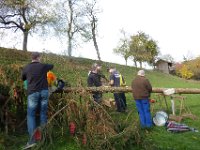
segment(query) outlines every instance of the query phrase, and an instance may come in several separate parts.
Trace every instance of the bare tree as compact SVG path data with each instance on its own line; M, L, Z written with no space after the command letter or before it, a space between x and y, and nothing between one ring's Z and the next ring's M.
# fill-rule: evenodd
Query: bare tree
M61 37L66 38L67 36L67 52L69 57L73 56L72 55L72 53L74 46L79 42L77 42L80 37L82 28L84 28L84 18L83 7L83 1L85 0L61 0L57 2L57 9L55 10L57 14L57 22L55 27L56 29L56 34L58 34L60 38Z
M86 6L85 11L88 19L90 23L88 24L90 24L90 28L91 30L86 32L86 34L90 34L86 36L89 38L87 39L92 39L93 41L94 46L97 54L98 60L101 60L100 53L97 41L97 27L98 23L97 25L98 20L97 18L97 14L100 13L100 9L97 8L97 1L95 0L90 1L92 2L86 2L85 5ZM87 31L85 29L87 29L86 27L83 31Z
M23 33L23 50L27 52L27 49L28 37L31 31L35 31L33 30L37 28L35 27L40 27L52 21L53 21L52 16L50 12L50 0L15 0L17 1L9 0L1 0L0 3L0 13L1 11L0 18L0 29L10 29L15 32L19 31L20 29Z

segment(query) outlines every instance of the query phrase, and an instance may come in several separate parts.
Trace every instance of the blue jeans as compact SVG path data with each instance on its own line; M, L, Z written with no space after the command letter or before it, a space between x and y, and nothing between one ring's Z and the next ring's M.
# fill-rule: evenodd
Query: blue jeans
M139 114L141 126L144 127L150 127L154 124L152 124L152 120L150 110L150 106L149 99L139 99L141 100L136 100L136 106Z
M37 108L40 107L39 109L40 111L40 125L45 125L47 122L47 113L48 101L49 93L48 95L48 90L41 90L41 91L33 93L33 94L28 95L27 112L27 124L30 140L30 142L34 142L33 135L34 131L36 128L36 118L35 116Z

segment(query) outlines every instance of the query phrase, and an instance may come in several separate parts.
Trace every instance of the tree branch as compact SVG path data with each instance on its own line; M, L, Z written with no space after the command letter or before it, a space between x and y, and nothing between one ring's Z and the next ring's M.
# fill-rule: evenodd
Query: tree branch
M18 16L20 16L20 14L15 14L11 15L7 15L4 17L0 16L1 17L5 19L8 18Z
M17 26L7 26L3 27L0 27L1 30L2 28L5 29L18 28Z
M13 27L16 27L22 30L23 31L24 30L23 27L14 21L6 21L1 15L0 18L0 24L4 24L6 26L4 28L8 25L12 24L16 25L14 26ZM12 26L7 27L10 28L12 27Z
M23 8L22 11L22 17L25 23L28 24L28 22L25 15L26 9L27 8Z

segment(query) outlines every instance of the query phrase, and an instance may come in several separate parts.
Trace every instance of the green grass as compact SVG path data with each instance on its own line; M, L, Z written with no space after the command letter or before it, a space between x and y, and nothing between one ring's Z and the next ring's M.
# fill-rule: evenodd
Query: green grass
M166 131L165 127L154 127L152 131L145 133L143 138L145 145L149 146L148 150L196 150L200 149L200 133L191 132L179 133L170 133ZM71 83L72 86L86 86L86 81L88 72L94 60L85 59L81 58L76 58L70 59L66 57L61 57L50 54L49 55L43 54L43 61L46 62L51 63L55 65L54 71L57 75L59 77ZM154 87L173 88L200 88L200 81L190 81L179 78L175 76L169 75L154 71L146 71L146 75ZM194 127L200 130L200 119L199 121L200 114L200 96L196 94L185 94L186 98L186 104L190 109L192 113L199 118L195 120L189 119L184 119L183 123L192 127ZM64 136L54 140L55 150L63 150L67 149L72 150L79 149L74 140L70 138ZM136 75L137 69L133 67L129 67L121 65L111 64L116 66L117 70L119 70L124 76L126 80L128 86L130 86L133 79ZM24 135L11 135L9 139L11 138L12 144L6 146L6 149L19 149L26 143L27 135L23 134ZM127 98L128 107L129 111L133 110L135 116L137 116L136 108L131 93L126 94ZM23 55L20 50L20 55L15 50L13 54L18 56L13 58L15 62L24 64L29 61L26 53L25 55L25 59L21 60L21 55ZM0 52L4 52L1 54L6 54L6 58L13 50L0 48ZM104 62L103 65L103 73L108 77L109 75L106 71L106 66L109 64ZM166 109L163 104L162 108L156 102L154 107L158 110L161 109ZM1 58L0 64L7 64L13 61L13 60L4 61ZM112 97L112 94L107 93L104 97ZM170 107L170 100L168 96L167 101ZM138 148L130 146L129 150L130 149L138 149ZM151 97L157 99L154 93ZM122 119L126 117L124 114L121 117ZM146 149L143 147L139 147L139 149ZM154 115L155 111L151 113ZM138 118L134 119L137 120ZM1 150L1 145L0 149Z

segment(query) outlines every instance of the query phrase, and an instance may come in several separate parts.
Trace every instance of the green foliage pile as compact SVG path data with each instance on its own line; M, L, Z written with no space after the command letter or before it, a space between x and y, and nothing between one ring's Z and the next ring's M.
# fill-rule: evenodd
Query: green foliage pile
M50 118L48 124L48 128L47 126L48 133L52 133L52 136L56 137L57 136L55 132L51 132L53 126L58 126L63 131L62 135L66 137L66 133L70 133L70 128L69 124L73 122L76 127L75 134L70 136L73 136L76 142L80 149L114 149L112 148L118 149L122 149L131 143L136 146L138 139L140 139L140 135L138 134L137 121L134 127L132 123L133 121L132 112L128 115L123 117L116 120L109 114L109 111L106 111L104 107L95 103L89 98L87 93L82 93L80 98L73 94L62 99L62 101L55 102L51 101L50 104L50 109L55 109L52 103L59 103L60 113L54 112L58 114ZM83 139L85 139L87 143L83 144ZM44 142L41 146L46 147L48 146L44 146ZM130 141L131 138L134 141ZM54 144L51 145L54 146ZM53 144L53 140L52 141Z

